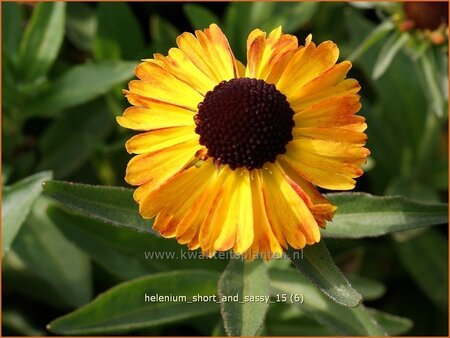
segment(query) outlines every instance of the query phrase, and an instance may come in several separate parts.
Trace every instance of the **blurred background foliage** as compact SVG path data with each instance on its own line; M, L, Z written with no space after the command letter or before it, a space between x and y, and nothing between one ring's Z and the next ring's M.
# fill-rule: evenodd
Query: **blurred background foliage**
M166 53L180 32L206 28L213 21L223 28L238 59L245 62L245 43L248 33L256 27L269 31L281 24L284 31L298 36L301 43L310 32L315 42L333 40L341 48L340 60L351 59L354 65L350 75L360 81L363 107L361 113L368 121L368 147L372 152L363 177L358 181L357 190L379 195L401 195L428 202L448 202L448 84L447 33L445 25L439 22L436 29L422 29L405 10L402 3L166 3L10 3L2 3L2 175L3 190L16 197L8 208L23 226L3 235L3 335L48 335L46 325L54 319L88 302L96 295L123 281L155 272L202 267L214 271L222 271L226 262L218 260L182 261L173 260L145 261L141 255L144 250L162 248L169 250L179 248L176 243L109 226L57 208L52 201L40 195L41 182L52 178L94 184L122 186L126 164L130 157L124 149L124 143L132 135L115 124L115 119L128 105L121 92L131 78L139 59L151 57L154 52ZM400 317L373 314L393 334L424 335L448 335L447 227L437 227L431 229L410 231L373 239L348 240L328 239L327 244L340 268L365 290L365 305ZM262 335L326 335L339 333L305 315L301 309L284 304L270 307ZM209 315L192 319L173 318L173 322L156 322L153 328L131 332L146 335L223 334L219 313L214 311ZM14 200L21 204L15 209Z

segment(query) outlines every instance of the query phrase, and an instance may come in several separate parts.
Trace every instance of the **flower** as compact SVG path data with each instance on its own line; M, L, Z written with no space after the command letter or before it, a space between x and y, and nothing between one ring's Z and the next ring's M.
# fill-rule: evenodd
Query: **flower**
M419 29L432 31L436 30L441 26L446 26L448 21L448 2L407 2L403 3L404 10L406 19L410 21L413 25Z
M447 28L448 24L448 2L403 2L403 12L400 16L400 21L398 25L401 32L408 32L414 30L418 38L425 38L435 45L441 45L445 43L448 32Z
M132 80L124 94L132 105L117 120L121 126L142 132L126 142L127 152L137 154L128 164L125 179L130 185L140 186L133 192L143 218L155 218L153 226L163 237L173 237L191 249L201 248L204 254L211 256L216 252L230 250L251 258L258 254L267 259L274 254L281 254L288 246L297 249L320 241L320 228L332 219L336 209L317 189L347 190L355 187L355 178L363 174L361 167L370 151L363 147L366 141L364 117L355 115L361 107L357 93L361 87L355 79L345 79L352 63L346 61L336 64L339 52L335 43L327 41L316 46L309 35L304 46L299 46L295 36L282 33L280 26L268 35L258 29L251 32L247 41L247 66L236 60L225 36L217 25L212 24L207 30L180 34L177 40L178 48L169 49L168 56L157 54L137 66L135 73L139 80Z

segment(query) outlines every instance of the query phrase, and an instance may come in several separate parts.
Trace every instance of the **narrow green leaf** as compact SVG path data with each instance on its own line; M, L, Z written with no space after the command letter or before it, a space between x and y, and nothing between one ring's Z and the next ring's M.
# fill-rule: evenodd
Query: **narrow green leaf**
M94 40L98 22L97 17L93 8L93 7L88 4L77 2L69 2L67 5L66 32L67 36L72 43L85 52L91 52L93 48Z
M448 307L448 240L438 232L433 229L429 229L425 231L417 230L394 235L396 249L403 265L417 284L436 305L441 309L446 311Z
M267 19L259 20L258 25L262 26L263 30L270 31L279 26L282 26L284 32L290 33L294 33L311 20L314 16L318 9L320 4L317 2L301 2L297 3L283 2L275 2L272 12ZM253 5L257 5L256 1Z
M155 265L161 265L159 260L145 260L145 251L141 249L138 242L138 249L136 249L136 241L142 242L145 237L155 238L154 236L150 236L130 231L124 229L114 228L104 223L100 223L92 219L68 213L58 208L51 208L49 211L49 216L67 238L85 252L98 264L114 275L126 280L144 276L165 268L155 269ZM149 244L147 250L153 249Z
M22 75L25 80L33 80L46 75L58 55L64 36L65 14L65 8L66 4L63 2L43 2L37 4L33 12L30 22L27 27L20 45L20 57L19 62Z
M179 34L178 29L169 22L160 16L156 15L152 15L150 19L150 33L152 40L153 45L153 49L159 52L164 54L171 48L175 46L176 40Z
M117 2L100 2L97 7L98 15L98 26L94 44L94 57L98 60L112 60L117 59L134 60L138 59L144 49L144 38L139 24L127 3Z
M267 268L264 262L260 260L246 261L240 258L230 259L229 264L220 277L218 290L221 303L221 311L225 329L229 336L254 336L262 326L269 303L269 282Z
M44 190L45 194L54 199L62 205L75 211L106 223L127 228L146 233L155 234L151 227L153 221L143 219L138 212L138 207L132 196L134 192L130 189L116 187L96 186L57 181L49 181L44 183Z
M284 294L289 298L292 295L303 295L304 299L304 303L294 302L292 305L299 308L306 314L326 326L333 329L339 335L354 335L352 336L371 335L382 336L386 334L384 330L368 312L362 304L355 308L350 308L337 304L328 297L294 270L284 270L270 269L270 277L272 293L274 300Z
M85 306L69 314L55 320L47 326L50 331L57 334L72 335L97 335L129 332L135 330L173 322L219 311L219 305L213 301L209 302L195 301L194 296L215 296L218 277L217 273L199 270L191 271L176 271L157 274L137 279L117 285L99 296L93 301ZM152 301L151 296L172 296L172 300L160 301ZM186 297L186 299L178 298L178 296Z
M88 302L92 295L91 274L91 268L89 259L85 254L67 240L48 217L46 211L49 205L48 199L41 197L35 203L29 216L18 234L13 246L15 252L31 270L52 286L67 305L74 307L78 307Z
M246 56L245 40L251 28L251 23L249 19L251 16L252 7L258 2L253 3L249 2L230 2L226 10L224 20L224 30L235 55L238 60L245 60ZM269 2L265 2L264 4L269 4Z
M186 16L194 29L203 29L208 28L210 24L215 23L220 25L220 21L218 17L210 10L203 6L191 3L188 3L182 6Z
M2 315L2 329L5 331L9 329L22 336L45 336L45 332L41 329L37 328L34 324L34 318L29 316L24 315L24 313L20 311L15 310L11 310L3 308Z
M337 334L333 329L322 324L304 313L297 307L284 303L278 303L270 306L267 316L266 325L268 333L268 336L333 336Z
M335 302L342 305L350 307L356 307L362 302L362 296L353 288L340 270L335 264L322 239L318 244L306 246L302 251L295 250L291 248L287 251L289 257L300 272L304 275L325 294Z
M2 8L2 51L8 54L14 61L18 55L20 42L22 37L23 27L23 19L21 9L19 4L14 2L4 2L1 4Z
M403 317L393 315L373 309L366 308L367 310L372 317L384 328L385 328L389 336L396 336L403 335L409 331L413 327L413 323L410 319Z
M100 141L104 140L112 130L114 126L114 121L103 100L98 100L72 109L60 116L46 129L39 139L39 149L43 156L37 167L39 171L52 168L55 178L59 179L67 177L81 167L89 158Z
M323 237L338 238L358 238L379 236L393 232L440 224L444 224L448 222L448 205L439 203L431 204L418 202L399 196L388 196L384 197L374 196L364 193L339 193L326 195L338 208L335 216L332 221L322 233Z
M222 271L227 261L215 259L205 259L200 256L198 251L190 251L184 246L179 245L175 239L167 239L140 233L124 228L120 228L85 217L73 214L57 208L51 208L48 215L68 239L88 254L94 261L114 275L126 280L143 276L151 273L178 269L178 270L198 268L206 269L210 271Z
M40 97L26 108L25 112L28 117L39 115L40 116L50 116L56 112L84 103L106 93L113 87L129 79L133 76L133 70L136 65L136 62L106 61L96 63L79 65L72 68L52 82L48 90Z
M386 36L390 32L395 28L391 20L386 20L381 23L375 28L371 32L361 43L353 52L348 58L352 62L360 57L370 48L375 44Z
M409 34L400 32L397 32L390 37L381 50L375 63L372 75L372 79L376 80L382 76L388 68L396 55L409 39Z
M383 284L375 280L365 277L353 274L346 276L350 283L362 296L365 301L369 301L378 299L384 295L386 288Z
M2 165L2 172L1 177L2 183L2 187L6 185L10 177L13 172L13 168L9 165L3 162Z
M403 196L412 200L425 203L439 203L439 195L433 187L428 184L420 183L422 182L409 178L400 176L392 179L385 192L385 195Z
M45 305L49 305L56 309L66 309L70 308L55 289L48 282L32 271L18 255L12 250L11 250L2 261L2 281L7 288L22 296L39 302Z
M2 256L4 256L9 250L22 224L25 220L33 204L42 192L42 184L43 182L52 178L51 172L42 172L28 177L10 186L4 187L2 193Z
M336 336L340 332L327 325L324 325L311 317L306 315L299 307L291 306L282 303L272 304L269 310L267 318L266 325L268 331L268 335L285 336ZM388 335L400 335L406 333L412 326L412 321L406 318L392 315L376 310L370 308L366 308L367 312L387 331Z
M432 111L441 119L444 115L444 109L445 103L444 94L441 90L438 78L437 68L433 66L431 53L426 53L420 57L420 64L421 68L426 84L425 88L430 102L430 106L432 107Z

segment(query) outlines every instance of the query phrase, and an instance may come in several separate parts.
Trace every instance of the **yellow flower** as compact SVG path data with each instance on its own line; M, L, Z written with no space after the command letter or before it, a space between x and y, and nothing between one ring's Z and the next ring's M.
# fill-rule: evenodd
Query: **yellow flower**
M336 44L328 40L317 46L308 37L304 46L299 46L295 35L282 34L281 27L268 34L257 29L250 33L247 42L247 66L236 60L225 36L217 25L212 24L207 30L180 34L177 40L178 48L169 49L168 56L157 54L137 66L135 73L139 80L131 81L125 94L131 105L117 121L122 127L144 132L131 138L126 144L127 152L137 154L128 164L125 180L136 187L134 197L144 218L156 218L153 226L163 237L173 237L191 249L201 248L204 254L211 256L218 251L233 250L250 258L259 253L267 259L273 254L280 254L289 246L297 249L320 241L320 228L332 219L336 207L320 194L316 187L335 190L352 190L370 151L363 147L366 141L364 117L354 115L362 108L357 93L361 87L355 79L345 79L352 63L346 61L336 64L339 52Z

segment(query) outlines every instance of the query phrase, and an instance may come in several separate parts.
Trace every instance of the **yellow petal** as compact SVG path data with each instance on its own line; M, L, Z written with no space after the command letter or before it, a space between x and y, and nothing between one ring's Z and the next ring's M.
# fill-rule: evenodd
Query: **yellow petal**
M156 54L154 57L162 62L162 67L166 69L175 76L181 80L189 84L193 88L203 95L214 88L219 83L202 71L195 65L181 49L175 48L170 48L168 57L165 57L160 54Z
M154 102L148 108L136 107L131 107L127 108L122 116L117 117L117 122L123 127L135 130L146 131L163 128L181 126L194 126L193 113L190 111L177 106L169 105L164 103Z
M281 255L284 250L278 241L272 229L268 219L263 197L262 178L261 170L254 170L251 174L251 185L252 193L253 215L254 237L252 245L247 252L245 256L251 259L255 258L259 254L263 259L267 260L271 259L274 254Z
M177 240L182 244L195 242L199 245L198 241L199 231L215 199L224 180L225 176L216 169L211 160L208 160L208 165L216 170L208 177L203 177L202 179L206 184L191 206L190 209L185 212L186 216L182 218L177 229Z
M159 101L187 108L193 111L196 111L198 105L203 99L202 95L186 83L176 78L176 77L160 66L152 62L142 62L135 70L136 76L142 81L134 80L129 83L129 91L142 97L148 98Z
M333 66L329 69L316 78L309 82L308 82L298 89L295 94L288 99L294 102L310 95L316 93L325 89L336 85L345 79L348 72L352 66L351 62L347 61L344 61L340 63Z
M212 163L207 162L200 166L201 167L192 166L174 175L156 188L140 196L141 197L140 201L141 207L146 213L147 217L151 217L157 214L160 210L164 209L173 213L174 213L183 207L183 205L188 206L202 191L209 181L211 177L217 170Z
M358 167L358 165L353 164L351 160L331 158L325 156L319 155L314 152L301 152L301 162L305 164L309 167L318 169L326 171L330 173L335 173L347 176L347 177L354 178L361 176L363 172L361 168Z
M189 33L184 33L177 38L177 43L179 47L185 54L200 70L218 83L222 81L238 77L238 67L231 49L225 36L217 25L213 24L209 28L202 31L198 30L195 32L196 36Z
M290 97L296 94L301 87L318 77L332 67L336 62L339 55L339 51L335 43L329 41L325 41L316 48L312 42L306 47L296 52L300 55L296 57L293 56L279 80L276 87L287 97L290 103Z
M135 185L139 185L150 182L147 187L156 187L167 180L185 167L194 157L199 145L197 141L195 139L182 143L156 152L137 155L130 160L127 167L125 180L130 184Z
M198 206L199 201L199 197L204 196L205 191L217 175L217 170L211 162L204 163L199 167L193 166L178 174L167 181L157 189L146 195L141 202L141 207L146 211L148 216L154 215L158 214L157 218L164 220L159 223L155 222L154 229L158 230L162 236L179 237L179 232L184 230L179 228L183 226L188 221L190 237L184 243L190 241L198 230L200 222L196 221L197 216L190 212L194 207ZM201 208L206 213L208 209L206 205L202 203Z
M295 127L300 128L318 127L325 128L339 128L361 132L365 130L367 126L364 122L365 121L364 117L353 115L360 110L361 106L358 95L351 94L342 96L334 97L321 101L294 115Z
M294 139L303 137L316 139L327 140L335 141L340 142L352 143L358 145L364 145L367 139L367 135L361 132L351 130L336 128L309 127L308 127L302 128L293 128L292 133Z
M318 186L329 189L342 190L346 190L354 188L355 182L353 178L360 176L363 171L358 167L363 164L370 152L365 148L353 144L347 143L304 138L300 138L289 143L286 148L287 150L286 154L279 156L280 162L287 161L297 173L307 180Z
M207 252L220 251L225 251L233 248L236 253L243 253L248 249L253 241L253 225L252 204L250 182L248 171L244 170L233 171L226 166L222 169L227 177L222 187L216 197L212 207L201 229L199 238L202 249Z
M339 159L357 160L366 158L370 153L368 149L356 145L343 142L319 140L313 139L302 138L291 141L286 148L287 150L286 155L291 156L296 156L301 157L302 152L310 153L314 153L321 156Z
M228 206L231 200L233 193L233 189L229 182L233 181L233 172L228 166L224 166L221 170L220 175L224 178L224 182L217 191L212 202L207 215L202 223L199 234L199 242L203 253L208 256L214 255L216 251L214 247L214 242L223 226L223 220L228 210ZM234 245L234 241L232 242L231 247Z
M246 77L261 79L265 80L266 82L275 84L279 79L288 61L298 46L298 42L295 36L287 34L282 34L281 27L279 27L271 32L267 39L265 33L258 29L251 32L247 40L247 60Z
M199 136L195 134L194 126L190 126L186 127L177 127L160 129L136 135L128 140L125 145L128 152L131 153L140 154L153 152L170 147L177 144L190 140Z
M354 188L356 183L355 180L347 176L335 173L330 172L326 170L321 170L298 161L293 161L291 158L279 156L279 162L287 161L302 177L316 185L326 189L335 190L350 190Z
M264 198L268 217L273 230L280 229L290 246L296 249L302 248L307 244L312 244L320 241L320 233L319 228L311 212L283 175L282 168L276 163L267 165L268 170L262 170L264 186Z
M326 226L326 221L331 221L337 208L328 201L317 189L314 185L304 179L285 161L279 161L280 164L283 170L289 179L288 180L294 189L305 202L308 207L312 212L319 226L324 227Z
M290 105L294 112L300 112L322 101L330 99L348 95L355 94L360 90L360 86L358 82L354 79L345 79L334 86L326 88L315 93L312 93L300 99L294 100L289 100Z
M245 252L250 247L253 242L254 238L253 211L252 202L252 195L249 172L244 169L239 175L236 173L236 197L235 207L238 211L236 221L236 239L233 248L234 252L241 254ZM219 239L226 237L221 235L215 243L219 249L220 245ZM234 206L230 206L231 209Z

